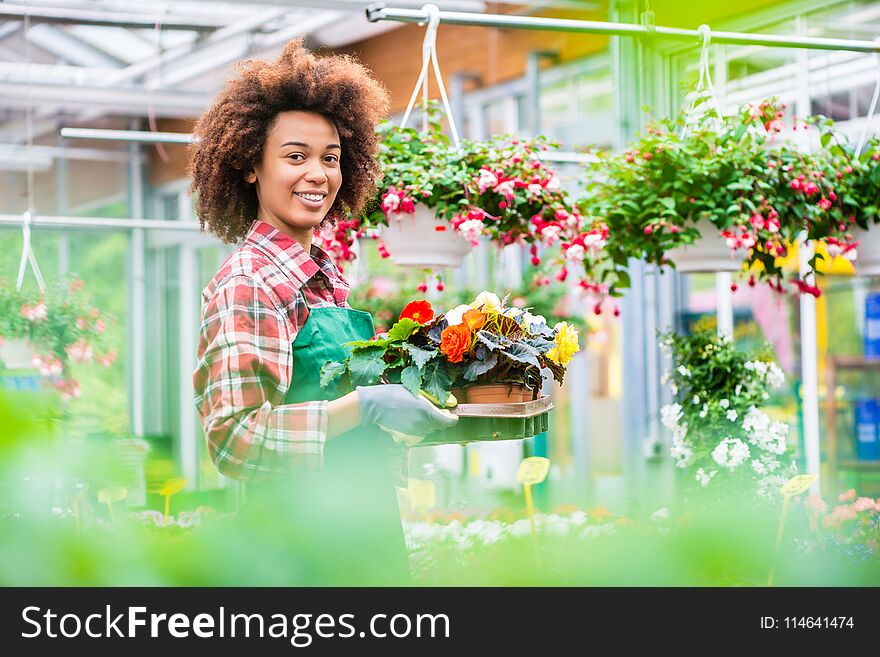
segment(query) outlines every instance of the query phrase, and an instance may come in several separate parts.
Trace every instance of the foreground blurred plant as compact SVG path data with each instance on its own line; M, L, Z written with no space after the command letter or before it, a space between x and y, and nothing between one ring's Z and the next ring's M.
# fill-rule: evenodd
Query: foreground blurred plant
M779 500L779 487L797 471L787 446L788 425L772 421L760 408L769 398L769 389L782 387L785 378L781 370L766 354L749 354L738 351L728 339L709 332L700 332L687 336L669 333L661 337L661 350L672 358L672 370L664 375L663 383L668 384L677 402L662 407L661 414L662 424L672 432L673 439L670 453L677 467L686 469L700 487L746 488L764 500Z

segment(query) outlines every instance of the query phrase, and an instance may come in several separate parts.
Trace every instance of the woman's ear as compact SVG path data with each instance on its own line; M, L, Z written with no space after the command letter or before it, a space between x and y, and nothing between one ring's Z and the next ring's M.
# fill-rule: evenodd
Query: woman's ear
M257 178L256 179L256 174L254 170L253 169L246 173L245 174L244 178L247 183L255 183Z

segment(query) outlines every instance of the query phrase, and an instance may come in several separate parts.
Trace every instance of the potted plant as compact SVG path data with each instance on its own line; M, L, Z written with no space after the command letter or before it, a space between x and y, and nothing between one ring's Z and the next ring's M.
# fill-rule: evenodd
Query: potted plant
M846 138L833 131L833 120L818 116L815 121L821 131L821 144L825 151L826 177L834 182L834 188L825 202L828 208L828 220L813 227L812 236L825 242L829 256L846 258L854 263L857 274L867 276L880 275L880 232L872 228L880 219L880 138L874 137L868 140L861 152L857 154Z
M79 396L79 385L70 375L70 364L95 362L108 367L115 361L116 353L105 348L103 337L109 319L97 309L89 306L82 294L83 284L80 279L43 292L18 291L13 286L0 279L0 358L8 369L29 369L37 371L66 398Z
M415 394L424 393L438 405L445 405L454 387L465 389L468 403L518 403L532 398L540 389L542 368L546 368L557 381L562 382L566 366L578 348L578 331L563 322L550 329L544 319L514 307L507 308L493 293L483 292L470 305L463 305L437 317L428 301L415 301L407 305L399 319L389 331L370 340L348 343L352 350L351 355L345 362L327 363L322 370L323 387L342 385L348 388L382 382L403 384ZM495 386L499 387L488 390L484 386Z
M785 276L779 261L802 232L827 221L829 203L836 182L828 179L822 157L803 152L782 139L784 106L772 99L758 104L748 104L735 115L722 117L709 108L684 131L685 117L652 123L634 144L619 154L599 153L587 169L586 195L579 206L583 213L601 217L611 230L607 248L615 267L608 274L611 291L629 285L623 269L629 257L642 258L655 265L672 265L683 271L738 271L744 269L780 290ZM799 278L795 282L801 291L816 291Z
M380 253L401 265L425 268L457 267L471 248L471 242L456 232L450 222L465 194L465 184L468 174L463 152L453 146L441 129L438 107L432 102L425 110L428 114L428 129L424 131L397 127L389 123L380 126L382 137L378 157L383 175L378 187L376 200L364 215L359 228L382 238Z

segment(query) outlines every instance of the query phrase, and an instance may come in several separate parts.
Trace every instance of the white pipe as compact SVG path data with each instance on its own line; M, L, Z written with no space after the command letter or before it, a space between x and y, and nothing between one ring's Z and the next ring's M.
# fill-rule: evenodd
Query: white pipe
M801 340L801 371L802 384L804 445L807 472L820 477L820 446L819 423L818 382L818 356L816 298L809 294L801 294L799 299ZM799 267L801 278L809 271L809 260L813 257L814 244L803 236L799 248ZM817 477L816 483L811 490L820 495L820 481ZM826 394L834 394L831 390Z

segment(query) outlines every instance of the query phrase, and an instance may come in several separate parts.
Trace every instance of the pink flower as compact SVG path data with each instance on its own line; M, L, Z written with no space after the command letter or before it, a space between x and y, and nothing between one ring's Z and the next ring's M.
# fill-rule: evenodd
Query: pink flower
M91 347L83 340L80 340L65 347L65 350L69 358L74 362L90 362L93 357L93 352Z
M512 201L514 197L515 183L513 180L509 180L497 184L492 190L497 193L506 197L508 201Z
M819 201L818 205L824 210L826 210L831 207L832 203L829 199L824 198Z
M495 173L488 169L483 168L479 173L477 183L480 193L484 193L487 189L494 188L498 183L498 178Z
M807 508L820 513L826 513L829 508L828 504L818 495L814 493L805 499L804 503Z
M572 244L564 251L564 255L567 260L574 262L581 262L584 260L586 253L584 246L580 244Z
M763 228L765 223L762 215L757 213L752 215L750 219L750 223L754 229L759 230Z
M117 357L117 353L114 349L103 356L96 359L103 367L108 367L112 366L115 361Z
M480 237L483 233L485 226L481 220L477 219L467 219L459 224L458 228L459 232L469 240L473 246L478 246Z
M383 196L382 205L382 209L387 214L392 214L399 211L400 201L400 197L395 193L390 191Z
M861 513L860 512L872 510L876 507L873 498L863 497L859 497L853 505L853 509L857 512Z
M81 330L86 330L88 325L86 318L78 317L76 320L76 326Z
M764 113L763 109L758 105L754 103L748 103L748 110L749 118L753 120L758 119L763 117Z
M104 332L106 328L106 327L105 323L101 320L100 319L96 321L95 326L95 330L100 334Z
M856 499L857 495L855 489L849 489L839 495L838 502L844 502Z

